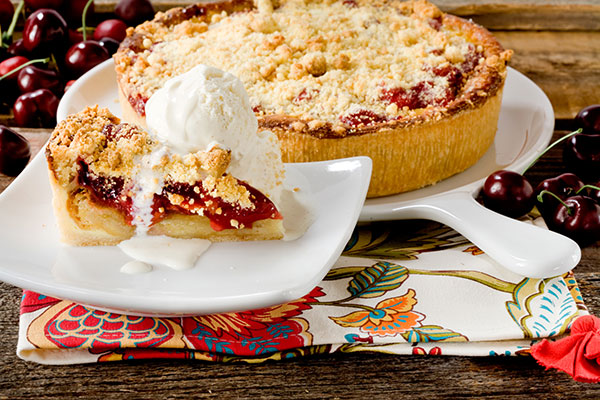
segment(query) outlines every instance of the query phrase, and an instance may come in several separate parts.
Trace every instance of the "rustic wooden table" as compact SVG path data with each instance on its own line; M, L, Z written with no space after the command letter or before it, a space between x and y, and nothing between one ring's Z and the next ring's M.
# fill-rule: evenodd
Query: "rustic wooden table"
M600 398L600 386L576 383L564 373L543 370L529 357L493 358L391 356L380 354L342 354L252 365L170 361L153 361L67 366L44 366L21 361L15 354L17 338L20 289L0 283L0 398L118 398L300 398L464 398L468 397L509 398ZM434 0L442 9L473 19L491 29L506 47L515 49L515 56L511 65L531 78L547 93L553 104L557 119L555 139L572 129L572 116L583 106L600 102L600 0L483 0ZM584 249L582 259L574 272L591 313L600 313L600 248L597 243ZM562 172L560 150L552 150L527 175L534 183ZM49 129L19 129L30 141L34 150L38 151L49 135ZM110 12L115 0L96 0L97 11ZM163 9L183 1L154 1L157 7ZM0 175L0 192L10 184L11 178ZM11 125L11 116L2 116L0 123Z

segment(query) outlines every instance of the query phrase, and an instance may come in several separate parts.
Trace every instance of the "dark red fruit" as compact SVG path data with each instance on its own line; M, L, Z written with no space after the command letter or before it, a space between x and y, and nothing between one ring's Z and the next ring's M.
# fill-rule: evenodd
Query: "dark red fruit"
M43 8L48 8L58 10L63 3L63 0L25 0L25 3L28 8L32 10L42 9Z
M36 58L30 55L32 54L26 49L25 48L23 43L23 39L22 38L13 42L7 49L8 53L14 56L22 56L28 58Z
M596 189L590 189L590 193L589 196L595 200L599 205L600 203L600 190ZM594 183L593 182L593 186L600 188L600 180Z
M77 80L69 80L66 84L64 89L65 93L76 81Z
M120 43L126 36L126 32L127 26L123 21L116 19L110 19L102 22L97 26L94 32L93 38L97 41L99 41L103 38L110 38Z
M553 230L564 235L569 237L582 246L594 243L600 239L600 205L591 198L586 196L576 195L565 200L565 205L561 204L557 209L553 218Z
M30 146L27 140L17 132L6 127L0 125L0 173L10 176L17 176L24 168L27 164L31 156Z
M584 133L593 134L600 134L600 104L595 104L584 108L579 112L575 118L576 123L578 128L582 128Z
M55 125L56 121L56 113L59 102L59 98L47 89L39 89L35 91L18 96L13 108L14 118L19 126L27 126L31 127L38 126L50 127Z
M63 48L68 34L66 21L63 18L57 11L50 9L39 9L31 14L27 19L24 26L23 35L23 45L27 51L34 51L43 52L48 54L59 49Z
M571 173L565 173L553 178L544 180L537 186L535 192L536 196L540 194L542 190L546 190L554 194L563 200L576 194L578 190L582 188L584 184L577 176ZM549 226L556 209L560 203L557 199L550 195L545 195L543 195L543 200L540 204L539 200L537 205L540 212Z
M493 173L487 178L484 184L482 194L484 205L488 208L501 214L514 218L522 216L532 209L535 201L534 195L534 191L530 183L521 175L515 172L506 170L501 170Z
M563 160L568 170L575 172L577 175L590 180L594 180L600 178L600 134L576 134L569 138L565 143L563 150Z
M70 46L74 45L83 41L83 34L75 29L69 29L68 32L68 42Z
M110 53L96 41L89 40L72 46L68 51L65 57L65 64L72 78L78 78L93 67L110 58Z
M106 49L111 57L118 50L120 43L113 39L106 37L107 38L102 38L98 43L104 48Z
M0 0L0 26L3 32L6 31L12 20L14 12L14 7L10 0Z
M17 84L18 72L15 72L0 80L0 103L11 107L19 93ZM3 76L12 71L13 71L28 61L25 57L15 56L0 62L0 76Z
M76 28L81 27L82 21L82 16L83 12L88 0L69 0L64 2L61 8L60 12L71 27ZM94 2L92 2L88 8L86 16L87 20L92 19L95 12Z
M30 65L20 70L18 76L18 85L21 92L26 93L45 88L50 90L54 93L59 96L63 93L64 85L59 75L56 71L41 68Z
M0 62L0 76L3 76L7 74L21 66L29 61L27 58L20 56L15 56ZM17 71L3 79L6 80L16 81L18 76Z
M129 25L136 25L142 22L153 18L155 13L151 2L147 0L120 0L115 8L115 15Z

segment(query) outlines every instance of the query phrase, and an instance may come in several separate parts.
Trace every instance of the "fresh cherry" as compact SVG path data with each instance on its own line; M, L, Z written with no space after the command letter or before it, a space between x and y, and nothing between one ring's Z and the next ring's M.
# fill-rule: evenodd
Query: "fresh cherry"
M19 126L43 126L47 127L52 126L56 123L56 113L59 101L57 96L47 89L39 89L35 91L18 96L13 108L14 118Z
M14 12L14 7L10 0L0 0L0 26L3 32L6 31L12 20Z
M23 44L26 50L30 52L34 50L48 54L59 49L63 48L68 34L66 21L63 18L57 11L50 9L39 9L31 14L26 20L23 31Z
M26 93L45 88L50 90L59 97L63 93L64 85L57 71L40 68L35 66L29 65L21 70L18 75L18 86L22 93Z
M45 8L53 9L58 10L63 3L63 0L25 0L25 4L29 9L34 10Z
M506 170L501 170L493 173L487 178L484 184L482 194L484 205L489 209L510 217L519 217L530 211L533 207L535 200L534 195L534 191L530 183L521 175L515 172Z
M77 28L81 27L82 15L88 0L69 0L64 2L61 8L60 12L64 17L70 26ZM95 11L94 3L92 2L88 8L87 13L87 17L91 19Z
M0 125L0 173L10 176L17 176L24 168L27 164L31 156L30 146L27 140L20 134L4 126Z
M600 205L591 198L586 196L577 195L567 198L557 209L553 218L553 226L555 231L571 238L583 247L584 246L600 240Z
M75 29L69 29L68 32L68 39L69 47L83 41L83 34L77 30Z
M12 43L13 44L10 44L7 50L8 53L14 56L22 56L28 58L37 58L32 56L31 52L30 52L24 47L23 40L24 39L20 38Z
M593 134L600 134L600 104L594 104L596 105L591 105L584 108L576 115L575 120L578 127L582 128L584 133Z
M66 84L64 89L65 93L76 81L77 80L68 80Z
M571 173L565 173L553 178L547 179L541 182L536 188L535 193L537 197L543 190L548 191L559 197L562 200L574 195L583 187L584 183L575 175ZM552 196L548 195L542 197L542 202L537 202L538 209L546 222L549 225L556 209L560 203L559 200Z
M120 45L120 43L115 40L108 37L103 38L97 43L99 43L102 47L106 49L111 56L115 53L116 53Z
M20 67L28 61L27 57L15 56L0 62L0 76L5 76L4 78L0 80L0 103L11 107L19 93L19 90L17 85L18 73L15 70ZM15 71L6 77L5 75L12 71Z
M116 19L109 19L100 23L96 28L93 36L96 41L99 41L104 38L110 38L120 43L126 36L126 32L127 26L123 21Z
M589 195L592 198L599 204L600 204L600 190L596 189L591 189ZM600 189L600 180L599 180L592 185Z
M586 134L580 133L569 138L565 143L563 150L563 160L568 170L575 172L579 176L591 180L600 178L600 134Z
M18 68L29 61L27 58L20 56L15 56L0 62L0 77L5 75ZM7 76L2 80L16 81L18 76L17 72Z
M115 8L115 12L116 16L130 25L137 25L144 21L152 19L155 13L154 9L150 1L146 0L120 0Z
M77 78L95 66L110 58L110 55L108 51L96 41L88 40L72 46L68 51L65 57L65 65L73 78Z

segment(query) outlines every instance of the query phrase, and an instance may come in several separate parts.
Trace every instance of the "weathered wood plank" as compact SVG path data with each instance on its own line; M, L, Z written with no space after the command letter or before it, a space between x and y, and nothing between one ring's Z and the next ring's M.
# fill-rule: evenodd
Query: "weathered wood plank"
M587 105L600 103L600 44L600 32L533 32L500 31L494 33L505 47L513 49L515 53L510 65L526 75L542 88L552 102L557 118L571 118L582 108Z
M561 0L506 0L502 1L492 0L475 1L471 0L433 0L442 10L473 20L491 29L564 30L600 30L600 0L581 0L577 1ZM173 7L196 3L196 1L168 0L158 0L152 2L156 10L163 11ZM115 0L95 0L95 7L98 12L110 12L114 11Z

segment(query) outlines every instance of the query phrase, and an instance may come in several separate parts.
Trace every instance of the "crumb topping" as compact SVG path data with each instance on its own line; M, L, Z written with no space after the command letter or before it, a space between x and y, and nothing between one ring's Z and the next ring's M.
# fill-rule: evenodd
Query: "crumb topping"
M111 185L134 177L144 156L152 155L157 157L153 163L152 170L168 184L181 183L195 185L200 181L205 187L210 185L210 195L220 198L227 203L248 209L253 207L248 189L226 172L231 160L230 152L214 146L210 151L200 151L182 156L164 151L164 147L137 126L123 123L106 109L93 106L68 117L59 123L50 138L46 152L49 167L60 185L70 190L76 190L79 185L78 178L82 162L86 167L86 171L102 179L113 178ZM170 195L169 200L177 206L184 200L178 195Z
M455 96L456 86L465 82L456 75L482 63L491 68L503 69L511 54L497 55L492 59L474 39L451 23L446 23L445 17L437 7L423 0L406 2L379 0L281 0L278 4L268 0L258 0L255 8L228 13L218 9L204 12L173 24L170 16L181 14L181 8L158 14L154 21L145 23L130 32L130 45L122 47L115 57L119 78L147 97L163 85L165 81L190 69L201 62L231 72L243 81L255 110L260 115L284 115L298 118L290 127L294 130L320 130L326 123L335 132L341 132L349 125L371 123L417 116L422 108L448 106L450 92ZM141 39L141 46L130 46L133 38Z

